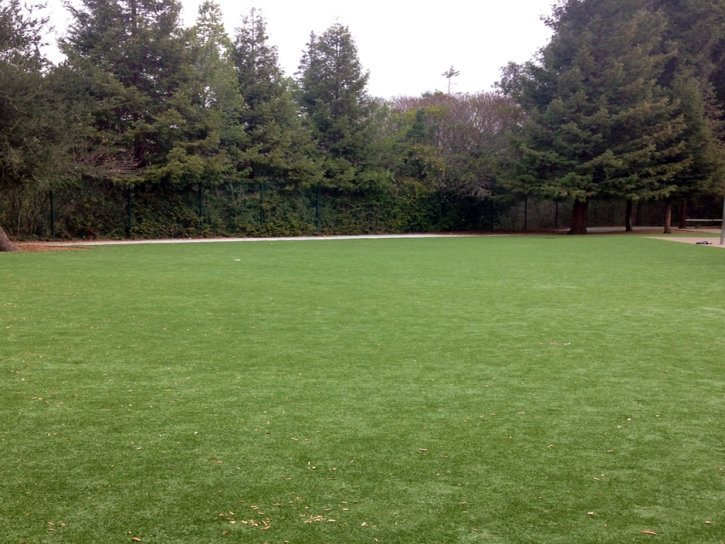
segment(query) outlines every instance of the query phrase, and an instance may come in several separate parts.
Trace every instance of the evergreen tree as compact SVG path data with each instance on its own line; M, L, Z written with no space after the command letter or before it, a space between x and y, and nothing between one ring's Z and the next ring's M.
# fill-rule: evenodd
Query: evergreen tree
M318 149L323 159L323 177L325 185L346 190L379 186L389 179L389 175L377 162L371 146L374 135L373 119L375 104L368 95L366 90L369 74L363 70L359 60L355 43L347 27L340 24L335 24L319 36L312 33L299 67L300 99L303 112L307 115Z
M657 0L654 4L666 15L668 23L664 36L667 41L676 47L676 54L668 64L661 80L682 103L681 110L687 121L686 142L688 153L694 162L686 173L678 179L677 191L671 196L681 199L680 227L684 228L688 198L701 194L722 191L723 145L722 118L725 107L725 3L707 0ZM666 232L670 230L671 198L665 201Z
M50 63L39 53L47 20L35 16L34 11L43 6L31 6L27 9L17 0L0 0L0 198L6 199L12 191L19 195L29 189L47 188L67 175L67 164L65 151L67 122L64 116L64 107L54 86L53 78L48 75L52 68ZM11 243L0 225L0 251L17 250L17 246Z
M176 0L83 0L79 8L68 5L74 20L61 45L71 65L84 79L94 103L93 124L97 131L98 144L107 150L98 160L103 162L96 171L113 180L122 180L128 183L159 180L146 172L149 166L165 163L179 136L177 128L185 122L173 102L180 86L180 78L187 60L186 35L179 26L180 3Z
M173 144L165 160L148 168L147 178L167 181L177 185L199 184L212 185L217 184L234 174L234 165L240 149L245 145L244 133L239 124L239 117L244 110L244 102L239 92L232 60L232 44L223 27L222 16L219 6L210 0L205 0L200 6L196 23L190 33L187 58L178 78L180 87L168 100L169 110L165 114L176 127Z
M646 0L568 0L556 6L547 23L554 32L551 43L542 50L538 61L521 66L510 65L504 72L501 88L520 102L529 116L517 145L521 157L517 174L510 182L512 188L546 198L573 197L575 202L570 233L585 234L587 205L592 197L639 199L665 198L675 191L675 178L693 162L686 155L682 135L686 127L684 118L678 110L678 105L657 82L671 56L661 38L666 22L661 13L651 10Z
M241 26L237 28L232 52L239 90L247 106L240 114L239 122L246 134L246 146L238 155L237 168L242 179L264 182L275 181L293 185L314 182L318 174L318 166L312 157L313 152L309 131L302 126L291 90L293 82L285 77L279 66L276 46L270 45L266 30L266 20L258 10L252 9L241 19Z
M721 141L722 123L718 118L719 109L714 104L714 99L707 86L703 89L703 84L694 77L677 74L671 84L671 94L677 101L679 111L685 122L685 128L679 138L684 146L684 153L688 160L687 166L674 179L674 189L665 200L665 234L671 231L672 199L680 199L685 205L681 211L681 227L685 227L684 220L687 199L704 194L720 192L723 187L723 174L725 174L725 165L722 139Z

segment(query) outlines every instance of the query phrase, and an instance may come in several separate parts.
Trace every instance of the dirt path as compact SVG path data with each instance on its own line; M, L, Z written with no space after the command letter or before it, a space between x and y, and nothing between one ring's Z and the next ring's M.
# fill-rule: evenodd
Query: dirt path
M24 251L58 251L80 249L84 247L111 245L166 244L199 243L245 242L305 241L379 239L432 238L450 238L479 236L484 237L493 237L508 236L566 234L566 229L556 231L526 232L474 233L462 233L440 234L431 233L413 234L348 235L283 237L190 238L126 240L58 241L40 241L18 242L17 245ZM652 236L649 238L680 242L693 244L706 239L713 241L713 245L717 245L720 229L687 229L676 232L686 234L699 234L703 237L689 237L685 238ZM596 227L588 229L591 234L625 234L623 227ZM657 231L661 231L661 227L634 227L637 234L653 234Z
M703 245L703 247L712 247L725 248L725 245L719 245L719 235L717 235L706 233L702 233L702 236L694 237L647 237L652 239L661 240L684 243L696 245L699 242L708 241L713 245Z
M480 236L476 234L390 234L388 235L359 235L276 237L262 237L254 238L250 237L238 238L193 238L126 240L65 241L31 242L24 242L18 243L21 249L29 251L50 250L58 250L81 247L111 245L165 244L200 243L241 242L262 242L340 240L375 239L427 238L446 238ZM506 234L496 234L484 236L506 236Z

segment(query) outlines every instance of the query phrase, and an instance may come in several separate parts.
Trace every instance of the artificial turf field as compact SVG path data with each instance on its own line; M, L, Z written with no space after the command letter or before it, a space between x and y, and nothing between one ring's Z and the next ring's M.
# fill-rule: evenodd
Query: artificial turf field
M725 536L725 251L632 236L518 236L427 239L230 243L104 247L78 251L0 255L0 542L15 542L282 543L357 542L617 543L632 542L722 543Z

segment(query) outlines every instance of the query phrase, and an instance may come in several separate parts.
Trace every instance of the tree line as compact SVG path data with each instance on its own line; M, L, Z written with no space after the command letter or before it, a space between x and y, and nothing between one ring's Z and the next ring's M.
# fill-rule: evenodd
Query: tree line
M450 209L493 199L531 197L557 201L574 200L570 232L585 233L588 203L597 199L626 200L628 228L634 202L662 200L668 231L672 205L705 194L719 194L723 188L723 107L725 96L725 5L704 0L561 0L546 21L554 36L530 62L505 66L495 90L470 94L430 92L418 97L375 98L367 92L368 73L361 65L350 29L337 22L320 34L311 33L295 75L284 75L261 12L252 8L229 37L218 4L205 0L191 29L181 26L179 0L84 0L68 5L73 21L59 43L66 60L54 65L40 52L47 25L37 6L25 6L18 0L0 0L0 219L16 223L15 234L41 235L29 221L21 228L20 218L30 211L39 192L62 188L131 187L153 190L161 202L182 189L213 189L225 184L275 184L288 192L314 188L318 191L394 208L399 229L414 224L409 218L430 209L433 201L445 201ZM12 247L0 225L0 247Z

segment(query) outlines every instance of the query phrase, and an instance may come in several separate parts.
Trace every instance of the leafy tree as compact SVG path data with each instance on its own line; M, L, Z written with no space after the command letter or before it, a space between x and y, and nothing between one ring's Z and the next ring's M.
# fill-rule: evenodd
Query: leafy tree
M687 126L677 104L657 82L671 56L661 38L667 22L661 13L651 10L646 0L567 0L554 7L553 14L545 23L555 32L551 42L542 50L538 59L523 66L509 65L499 86L523 105L528 117L516 146L520 154L519 169L510 181L510 187L546 198L572 197L575 201L570 234L586 234L586 215L588 202L592 197L639 199L666 198L676 190L675 180L693 161L686 156L682 135Z
M449 95L441 93L428 94L418 98L400 97L393 101L393 109L404 114L405 137L410 146L405 159L409 174L424 180L439 189L463 196L486 198L498 187L501 176L511 159L509 139L517 130L522 118L520 109L511 99L491 91L478 93Z
M356 45L347 27L336 23L319 36L312 33L299 67L300 100L303 111L306 115L323 161L322 172L323 181L327 186L345 190L380 187L389 179L389 174L375 162L372 147L374 132L372 122L376 106L366 91L369 74L363 71L358 55Z

